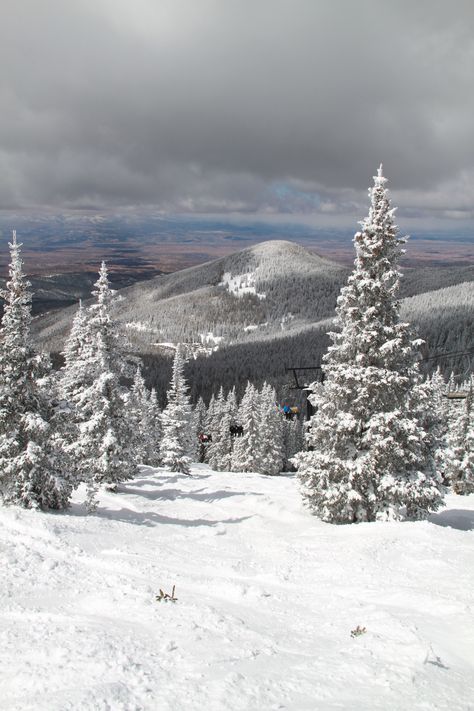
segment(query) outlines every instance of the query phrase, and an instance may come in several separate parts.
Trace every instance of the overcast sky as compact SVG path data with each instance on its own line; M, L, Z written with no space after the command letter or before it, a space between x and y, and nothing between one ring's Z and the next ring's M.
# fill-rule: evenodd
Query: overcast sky
M466 221L474 216L474 0L112 0L3 0L0 27L0 208L30 208L156 209L173 213L226 213L301 214L317 221L351 218L367 205L366 190L381 160L402 216L415 215L427 221Z

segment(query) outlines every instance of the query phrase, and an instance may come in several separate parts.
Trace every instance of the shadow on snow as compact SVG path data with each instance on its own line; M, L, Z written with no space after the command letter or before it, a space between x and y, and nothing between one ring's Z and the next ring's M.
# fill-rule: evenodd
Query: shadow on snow
M108 519L114 521L119 521L136 525L152 527L162 524L176 525L186 527L200 527L198 526L212 527L222 524L236 524L251 518L251 516L240 517L214 520L201 518L193 519L180 518L167 516L153 511L136 511L123 507L115 509L105 508L100 507L94 512L88 512L84 504L72 504L69 510L69 515L80 517L97 517L101 519Z
M134 479L129 482L136 486L144 486L149 485L158 487L163 484L176 484L180 481L199 481L210 478L212 476L199 474L198 476L191 476L178 473L174 474L170 474L153 478ZM122 485L119 486L120 490L122 490Z
M197 501L209 502L209 503L235 496L248 496L246 495L263 496L259 492L219 490L215 491L206 491L205 488L192 491L183 491L179 489L159 489L158 484L156 490L144 490L138 487L120 486L119 493L141 496L153 501L160 500L191 499ZM139 482L134 482L134 484L139 484ZM145 483L150 484L149 480Z
M454 529L465 531L474 530L474 510L462 509L451 509L430 516L428 520L433 524L444 527L450 527Z
M249 516L217 520L205 519L186 519L166 516L162 514L147 511L139 512L124 508L117 510L109 510L99 509L96 514L102 518L107 518L132 524L153 527L160 524L176 525L186 527L197 527L201 526L212 527L222 524L234 524L239 523L251 517Z

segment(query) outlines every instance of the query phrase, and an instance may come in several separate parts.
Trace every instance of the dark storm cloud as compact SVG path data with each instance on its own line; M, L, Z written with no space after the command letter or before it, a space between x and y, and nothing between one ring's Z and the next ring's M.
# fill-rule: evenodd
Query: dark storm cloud
M365 201L365 188L380 159L407 211L469 215L474 199L474 145L473 134L474 6L472 1L398 0L120 0L18 0L3 7L0 29L1 114L0 127L0 206L151 205L169 211L349 212Z

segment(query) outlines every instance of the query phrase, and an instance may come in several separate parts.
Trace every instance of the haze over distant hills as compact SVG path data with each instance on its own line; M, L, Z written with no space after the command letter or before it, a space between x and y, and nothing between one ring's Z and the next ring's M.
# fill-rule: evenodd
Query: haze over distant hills
M213 218L181 216L173 217L147 213L139 214L86 213L64 214L37 213L33 216L23 213L4 213L0 214L0 276L6 273L9 258L8 245L12 229L17 229L19 241L23 243L23 257L27 274L44 276L74 272L78 273L95 274L103 258L107 261L110 272L125 276L128 280L139 280L164 272L171 272L230 254L237 250L265 241L279 239L295 241L325 257L350 266L354 258L352 239L357 225L346 228L324 227L298 223L289 214L285 221L217 217ZM427 265L445 266L474 264L474 241L472 232L461 229L456 232L424 231L415 230L412 234L404 265Z
M248 378L259 382L266 377L282 387L286 379L285 366L318 365L325 350L337 296L349 273L346 267L324 258L295 243L279 240L263 243L207 263L149 279L119 291L114 314L128 336L133 350L145 358L149 382L163 391L169 375L168 365L170 349L175 342L186 342L195 358L189 365L189 375L194 394L201 393L208 395L220 385L242 387ZM474 346L472 315L474 311L474 266L446 268L406 268L402 283L403 317L413 322L417 333L428 341L422 353L426 356ZM37 341L47 350L60 351L76 308L72 307L35 318L34 327ZM462 370L463 364L459 360L440 364L446 369L454 367Z

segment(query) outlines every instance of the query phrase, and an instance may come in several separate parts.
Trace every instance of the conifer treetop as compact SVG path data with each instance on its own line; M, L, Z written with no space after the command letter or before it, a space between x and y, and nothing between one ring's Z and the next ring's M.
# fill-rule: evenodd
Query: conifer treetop
M107 306L110 302L114 293L114 291L110 289L110 282L108 276L108 270L105 261L102 261L99 271L99 279L94 283L95 290L91 292L96 297L99 308L103 306Z
M376 174L373 178L374 184L368 191L371 203L367 217L359 223L362 229L354 235L354 242L356 250L355 266L359 268L368 268L372 267L371 258L378 260L383 258L393 265L397 262L404 251L400 246L406 243L407 238L398 237L399 230L394 221L394 215L397 208L392 208L387 187L388 180L383 174L383 167L381 163ZM395 269L389 276L397 279L401 274Z
M29 290L30 285L23 272L23 263L20 255L22 244L17 242L16 230L14 230L12 240L9 244L11 260L9 266L9 279L6 283L5 288L0 293L5 302L1 328L3 335L5 350L20 357L20 349L24 354L29 348L32 294Z
M16 230L12 230L12 242L8 242L9 246L11 259L9 266L9 280L6 284L6 289L2 295L7 299L6 293L9 292L11 296L15 296L21 289L22 295L22 302L27 303L24 298L28 299L28 303L31 302L31 294L27 290L31 285L23 272L23 262L20 255L22 244L17 242L17 235Z

